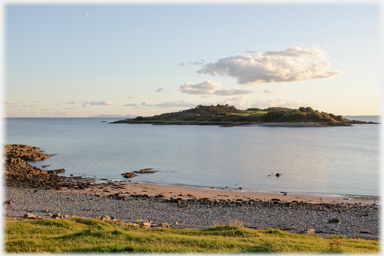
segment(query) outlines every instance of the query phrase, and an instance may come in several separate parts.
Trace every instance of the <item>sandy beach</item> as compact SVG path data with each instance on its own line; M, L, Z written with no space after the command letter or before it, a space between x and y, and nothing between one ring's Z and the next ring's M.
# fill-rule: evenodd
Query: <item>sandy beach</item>
M289 202L296 201L316 204L321 203L330 203L334 204L341 203L360 204L367 205L375 203L379 204L379 197L372 197L329 195L313 195L293 193L289 193L282 191L279 193L273 193L246 191L239 189L234 190L215 188L199 188L187 186L182 186L160 185L148 183L121 181L111 181L105 180L100 183L96 183L97 185L79 190L78 189L74 190L69 188L64 188L60 191L64 192L71 191L76 191L76 193L105 196L117 194L126 195L146 195L149 197L155 196L160 194L164 196L165 199L178 198L185 200L192 198L198 199L203 198L233 200L241 199L246 200L252 199L256 200L269 201L273 199L278 199L282 202Z

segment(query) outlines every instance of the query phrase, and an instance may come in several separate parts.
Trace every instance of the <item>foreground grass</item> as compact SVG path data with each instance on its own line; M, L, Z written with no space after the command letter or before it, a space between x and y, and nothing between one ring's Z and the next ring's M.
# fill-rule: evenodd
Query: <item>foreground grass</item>
M94 219L78 218L73 218L69 220L23 220L15 222L6 221L5 248L6 252L96 252L170 252L203 253L213 252L218 253L253 252L274 252L297 253L301 252L324 253L330 252L363 253L379 253L379 241L373 241L357 239L349 239L344 237L322 238L316 236L298 235L274 229L258 231L244 228L234 225L221 225L200 230L196 229L141 229L124 225L115 225Z

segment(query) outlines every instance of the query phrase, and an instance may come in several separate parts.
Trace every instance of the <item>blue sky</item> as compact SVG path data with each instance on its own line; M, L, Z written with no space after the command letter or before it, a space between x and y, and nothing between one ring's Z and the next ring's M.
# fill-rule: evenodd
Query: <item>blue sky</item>
M85 117L101 115L140 115L145 116L188 109L197 105L228 104L239 108L280 106L296 108L302 106L309 106L322 111L345 115L378 115L380 111L380 6L376 4L349 3L331 4L205 4L144 4L17 4L4 5L5 21L4 35L5 51L5 117Z

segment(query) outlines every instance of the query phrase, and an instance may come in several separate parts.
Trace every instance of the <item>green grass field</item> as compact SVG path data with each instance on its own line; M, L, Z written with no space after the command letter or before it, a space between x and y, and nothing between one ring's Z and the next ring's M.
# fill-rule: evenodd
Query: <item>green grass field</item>
M34 253L51 252L69 253L78 252L132 252L141 253L145 252L160 253L168 252L197 253L235 253L258 252L287 253L330 253L334 252L351 253L379 253L379 241L375 241L355 239L350 239L343 237L324 238L310 235L298 235L278 230L263 230L259 231L245 228L234 225L221 225L200 230L196 229L164 229L160 228L142 229L125 225L119 225L104 222L94 219L76 218L69 220L49 220L45 219L37 220L5 221L5 249L7 253L22 252Z

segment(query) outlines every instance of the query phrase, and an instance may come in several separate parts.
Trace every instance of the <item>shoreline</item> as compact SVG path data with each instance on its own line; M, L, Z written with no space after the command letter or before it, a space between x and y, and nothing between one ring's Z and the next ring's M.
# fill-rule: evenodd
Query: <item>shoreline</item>
M164 195L163 199L170 199L176 197L185 200L191 198L195 198L199 199L204 198L217 199L215 200L226 199L233 200L242 199L247 200L251 199L265 201L269 201L279 199L282 203L295 201L316 204L322 203L333 204L340 204L344 203L368 205L372 204L376 204L380 205L381 201L380 196L352 195L338 195L316 194L305 193L285 192L276 192L253 191L238 189L207 187L199 187L187 185L179 185L159 184L135 181L104 179L82 178L93 184L91 187L80 189L74 189L64 188L59 191L66 192L70 192L106 196L115 194L128 195L149 196L147 197L155 196L160 194ZM65 177L70 179L72 177Z
M175 121L153 120L143 120L126 119L107 123L110 124L141 124L164 125L195 125L202 126L206 125L211 126L227 127L240 126L252 126L275 127L330 127L347 126L351 126L354 124L378 124L380 123L362 121L354 120L349 121L329 122L247 122L217 121Z
M228 224L235 223L255 230L277 229L297 234L317 235L323 237L328 237L339 235L354 238L380 240L379 224L380 212L380 205L366 201L347 201L333 200L327 203L327 199L315 201L308 197L292 196L292 200L288 199L290 195L284 196L263 193L260 199L253 194L238 191L222 193L222 191L163 186L143 183L122 184L118 182L109 182L96 185L84 189L68 188L49 190L6 186L6 197L12 199L11 206L6 208L4 217L16 220L21 218L34 219L69 218L76 217L95 218L107 221L119 221L121 225L139 223L149 223L150 228L162 227L164 222L169 228L183 229L190 228L202 229L219 224Z
M216 188L165 185L137 182L126 180L121 181L106 179L84 178L80 176L65 177L56 174L66 171L62 169L44 171L25 162L31 159L41 159L51 156L44 153L36 147L21 145L6 145L5 164L5 202L6 206L3 218L19 219L62 218L80 217L119 220L123 223L133 224L139 220L148 223L154 228L161 226L165 223L172 228L204 228L222 223L230 223L234 221L252 229L279 229L293 233L326 236L341 235L354 238L371 239L380 239L379 225L380 207L380 197L337 196L300 194L283 192L275 193L236 190L232 191Z
M54 189L61 191L77 191L80 193L92 193L100 195L120 194L131 195L129 194L144 195L149 197L161 194L166 199L170 199L177 195L183 200L190 198L208 198L218 200L228 199L233 200L241 199L268 201L273 200L283 202L301 201L308 203L328 203L339 204L341 203L376 204L380 202L380 196L352 195L340 195L318 194L302 193L281 191L277 192L271 192L244 190L240 187L236 188L200 187L187 185L171 185L140 182L129 180L121 180L88 178L84 178L80 176L62 176L57 174L65 172L65 169L49 170L43 170L28 163L45 160L55 154L46 154L37 147L16 144L12 145L6 144L4 146L5 152L3 162L5 165L5 176L7 185L16 186L24 186L49 190Z

